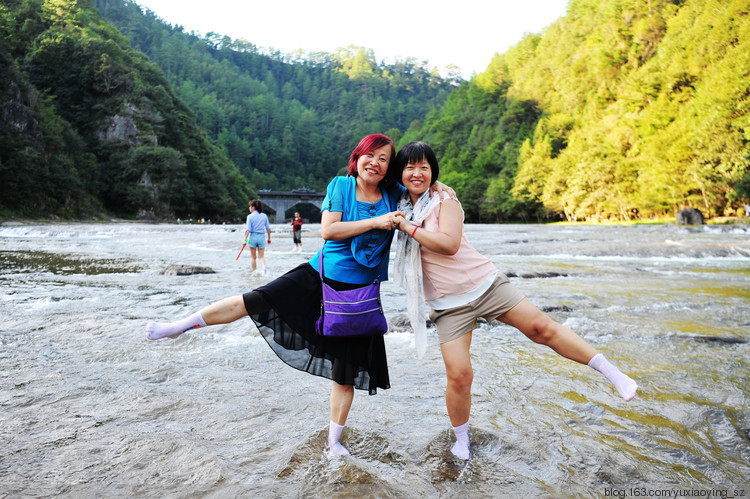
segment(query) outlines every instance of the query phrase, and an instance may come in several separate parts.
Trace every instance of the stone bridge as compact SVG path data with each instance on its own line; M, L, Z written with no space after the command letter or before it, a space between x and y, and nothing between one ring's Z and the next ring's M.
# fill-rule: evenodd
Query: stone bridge
M282 223L286 218L286 212L292 207L303 204L308 204L314 206L319 210L322 206L322 202L327 192L318 192L311 189L301 188L288 191L284 191L262 190L258 191L258 197L262 202L264 206L264 212L270 216L274 213L275 217L274 223Z

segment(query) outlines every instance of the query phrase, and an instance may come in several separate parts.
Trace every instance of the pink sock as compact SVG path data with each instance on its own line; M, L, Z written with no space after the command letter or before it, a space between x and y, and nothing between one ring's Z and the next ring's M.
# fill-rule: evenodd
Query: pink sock
M329 429L328 442L331 454L335 456L346 456L350 455L349 451L339 442L344 426L345 425L340 425L330 420Z
M200 312L196 312L187 318L169 323L160 323L152 322L147 324L146 329L147 338L151 340L155 340L167 337L171 338L175 338L184 332L196 328L205 327L206 324Z
M459 459L466 460L470 459L469 440L469 423L468 421L464 424L459 426L453 427L454 433L456 437L456 441L450 451Z
M615 386L621 397L627 401L631 400L635 397L638 387L634 380L624 374L615 366L611 363L601 353L596 355L589 361L588 365L601 373Z

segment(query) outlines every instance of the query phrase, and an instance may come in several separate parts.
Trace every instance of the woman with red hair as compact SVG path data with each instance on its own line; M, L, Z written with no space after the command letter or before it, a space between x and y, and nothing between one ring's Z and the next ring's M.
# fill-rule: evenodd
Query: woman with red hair
M339 338L316 335L315 324L320 315L322 288L318 268L319 252L310 260L271 282L250 292L221 300L182 320L169 323L148 323L146 330L148 339L173 338L193 328L229 323L250 315L264 338L279 357L290 366L333 381L330 399L329 449L333 455L348 455L349 451L338 442L352 404L355 387L375 394L378 388L387 389L390 385L383 335ZM322 248L326 283L337 290L352 289L368 285L376 279L387 280L389 249L395 228L399 225L403 213L395 209L404 188L385 174L395 160L395 145L389 137L375 133L362 139L350 156L348 175L336 177L329 184L322 208L321 235L326 242Z

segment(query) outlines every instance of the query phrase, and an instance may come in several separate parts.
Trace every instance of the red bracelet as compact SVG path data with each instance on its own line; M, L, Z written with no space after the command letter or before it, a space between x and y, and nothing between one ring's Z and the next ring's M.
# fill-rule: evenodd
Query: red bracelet
M414 235L419 227L417 226L416 225L413 231L410 236L412 239L414 236Z

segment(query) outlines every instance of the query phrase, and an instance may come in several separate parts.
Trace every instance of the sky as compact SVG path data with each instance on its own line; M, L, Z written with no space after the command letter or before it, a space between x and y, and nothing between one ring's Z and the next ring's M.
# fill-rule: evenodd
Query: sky
M427 60L430 67L436 66L440 70L451 64L459 67L465 79L484 71L495 53L501 54L521 40L525 33L538 33L565 14L568 0L461 0L450 2L431 2L412 0L382 0L376 3L346 0L136 0L137 4L150 10L169 24L180 25L187 31L203 35L212 32L238 39L243 38L259 47L275 49L285 53L300 49L318 52L335 52L337 48L352 45L373 49L377 62L391 63L398 59L413 57L420 61Z

